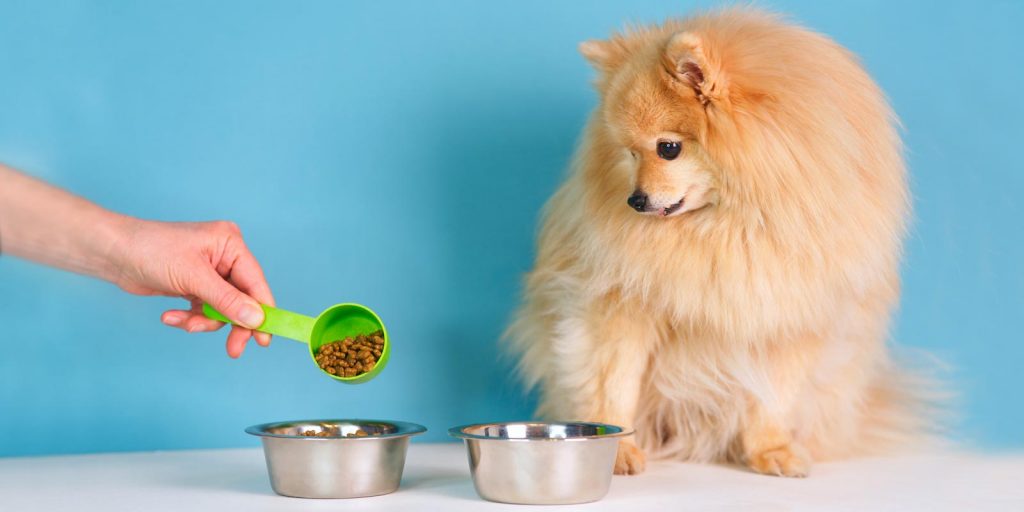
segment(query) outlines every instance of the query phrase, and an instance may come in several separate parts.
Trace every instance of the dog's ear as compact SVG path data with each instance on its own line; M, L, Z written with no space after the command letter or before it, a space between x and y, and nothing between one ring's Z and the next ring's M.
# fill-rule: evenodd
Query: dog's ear
M714 48L710 47L700 35L690 32L676 33L669 41L663 55L663 64L680 85L693 91L702 104L728 102L728 81L721 68L721 62Z
M594 67L600 71L608 71L617 67L624 59L626 54L626 50L619 38L613 37L612 39L606 40L590 40L580 43L578 47L579 51Z

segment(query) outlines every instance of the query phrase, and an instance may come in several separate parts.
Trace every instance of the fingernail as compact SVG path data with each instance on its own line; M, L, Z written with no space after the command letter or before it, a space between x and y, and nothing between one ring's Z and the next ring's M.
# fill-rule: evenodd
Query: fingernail
M258 328L262 324L264 315L262 310L258 307L253 305L244 305L239 312L239 320L243 326L252 329Z
M169 315L171 316L167 316L164 320L164 323L171 326L177 326L181 324L181 318L178 318L180 317L173 315Z

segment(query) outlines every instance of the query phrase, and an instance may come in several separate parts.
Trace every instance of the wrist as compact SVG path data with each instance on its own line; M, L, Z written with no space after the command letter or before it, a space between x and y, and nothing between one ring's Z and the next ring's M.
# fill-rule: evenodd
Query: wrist
M97 255L96 262L95 276L118 285L123 285L127 271L130 267L133 236L142 220L105 210L99 213L100 218L96 222L96 236L94 249Z

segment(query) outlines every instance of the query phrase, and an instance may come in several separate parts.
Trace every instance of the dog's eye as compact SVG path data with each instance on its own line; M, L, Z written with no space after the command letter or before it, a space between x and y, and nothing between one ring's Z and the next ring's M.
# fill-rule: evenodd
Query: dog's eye
M660 158L667 160L673 160L679 156L682 148L680 142L670 141L659 141L657 144L657 153Z

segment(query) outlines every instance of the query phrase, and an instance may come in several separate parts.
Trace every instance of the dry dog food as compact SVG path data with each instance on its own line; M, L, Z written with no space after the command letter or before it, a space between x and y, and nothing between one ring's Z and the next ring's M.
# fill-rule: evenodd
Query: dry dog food
M371 371L381 356L384 348L383 331L377 331L370 334L363 334L328 343L320 347L316 355L316 362L325 372L342 377L354 377Z
M357 431L348 433L343 436L339 435L338 429L333 429L331 430L323 430L319 431L313 430L307 430L302 432L302 435L308 437L344 437L348 438L357 437L366 437L371 435L362 429L358 429Z

